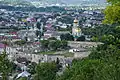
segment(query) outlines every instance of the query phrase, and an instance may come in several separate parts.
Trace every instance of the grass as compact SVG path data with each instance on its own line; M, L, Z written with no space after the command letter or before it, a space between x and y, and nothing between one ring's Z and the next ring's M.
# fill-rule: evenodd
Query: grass
M74 57L74 53L66 52L62 54L57 54L59 55L67 57ZM55 51L49 51L45 52L40 52L40 54L55 54L57 52Z
M74 57L74 53L67 52L63 54L60 54L64 56L67 57Z
M48 51L46 52L40 52L40 54L55 54L56 51Z

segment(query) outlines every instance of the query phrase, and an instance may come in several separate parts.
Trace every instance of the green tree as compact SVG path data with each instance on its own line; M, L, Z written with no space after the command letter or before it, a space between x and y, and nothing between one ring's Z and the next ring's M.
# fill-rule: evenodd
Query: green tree
M12 64L8 59L6 52L2 52L4 53L0 54L0 72L2 76L2 80L8 80L9 75L12 71Z
M64 40L63 41L57 40L53 40L49 42L49 49L52 50L56 51L57 50L66 49L68 46L68 42Z
M42 47L44 50L48 49L49 41L50 40L42 40L41 41L40 40Z
M94 74L98 72L97 71L101 70L101 68L102 68L104 64L99 60L91 60L85 59L87 60L78 60L77 62L73 63L72 67L66 70L67 71L63 73L65 74L61 75L63 76L58 79L59 80L97 80L95 79L101 80L99 79L94 77L98 77L98 74Z
M104 12L105 14L105 20L102 22L107 23L113 24L114 23L119 23L120 25L120 1L118 0L108 0L108 2L112 5L108 6L107 7Z
M54 41L50 41L49 46L50 49L53 50L58 50L61 46L61 41L57 40L52 40Z
M29 80L25 77L21 78L17 80Z
M6 45L9 45L9 42L5 41L1 42Z
M80 36L82 37L78 37L77 41L85 41L85 36Z
M63 34L60 36L61 40L73 41L74 39L74 37L70 34Z
M68 42L64 40L62 40L61 43L61 47L62 49L66 49L68 46Z
M36 73L35 68L37 65L37 64L33 62L27 67L29 68L28 72L32 74L35 74Z
M53 62L51 63L41 63L37 65L36 70L36 74L34 78L34 80L55 80L56 78L57 67L55 63Z
M14 42L16 44L21 46L22 45L26 44L26 41L22 40Z
M71 67L67 69L66 70L61 77L57 79L60 80L119 80L120 76L117 74L120 74L120 66L119 62L120 60L119 56L120 58L119 52L120 54L120 50L115 46L110 45L105 48L102 47L105 45L102 45L102 46L98 48L98 49L91 53L89 57L87 58L85 58L81 60L77 60L73 62Z
M97 37L93 36L92 39L92 41L96 41L95 42L99 41Z

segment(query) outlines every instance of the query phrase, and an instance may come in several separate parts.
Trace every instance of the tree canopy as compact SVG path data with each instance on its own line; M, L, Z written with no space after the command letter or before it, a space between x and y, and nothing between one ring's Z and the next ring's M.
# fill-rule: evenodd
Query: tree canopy
M120 0L107 0L110 4L111 5L107 6L104 12L105 14L105 20L102 22L107 23L113 24L114 23L119 23L120 25Z
M2 78L2 80L8 80L9 75L12 71L12 66L13 68L12 64L8 59L6 52L2 52L4 53L0 54L0 71Z
M36 70L36 74L34 78L34 80L55 80L56 78L57 67L55 63L53 62L51 63L41 63L37 66Z

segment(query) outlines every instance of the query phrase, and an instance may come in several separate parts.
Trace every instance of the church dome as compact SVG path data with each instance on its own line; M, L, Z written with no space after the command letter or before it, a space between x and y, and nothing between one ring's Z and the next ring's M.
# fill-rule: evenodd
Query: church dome
M76 19L75 18L74 23L78 23L78 20Z
M75 31L76 32L81 32L81 29L80 28L76 28Z

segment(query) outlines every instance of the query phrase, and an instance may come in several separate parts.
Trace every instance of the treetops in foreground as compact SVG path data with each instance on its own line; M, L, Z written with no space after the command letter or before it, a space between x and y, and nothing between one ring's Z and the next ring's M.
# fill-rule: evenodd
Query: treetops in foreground
M119 45L120 41L120 35L117 34L120 34L120 27L115 27L115 31L113 31L113 33L108 35L102 36L105 38L101 40L105 43L101 45L100 45L95 49L93 49L93 50L89 56L90 57L85 58L81 60L74 60L71 67L66 69L66 71L62 74L64 75L60 76L58 80L119 80L120 78L120 76L117 74L120 74L120 62L119 64L120 60L120 43Z
M104 19L103 23L108 23L112 24L115 23L119 23L120 25L120 0L107 0L110 4L110 6L107 6L107 7L104 12L105 14L105 21Z

